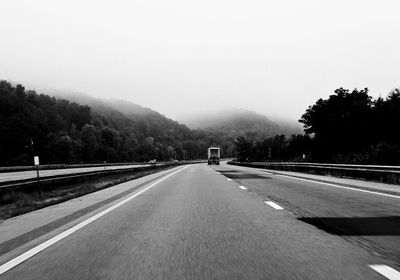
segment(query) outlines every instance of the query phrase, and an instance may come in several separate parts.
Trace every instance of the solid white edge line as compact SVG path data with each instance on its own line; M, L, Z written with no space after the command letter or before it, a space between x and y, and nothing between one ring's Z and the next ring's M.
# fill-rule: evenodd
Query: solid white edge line
M277 210L283 210L284 208L272 201L264 201L265 204L267 204L273 208Z
M382 275L388 279L393 280L400 280L400 272L386 265L369 265L370 269L371 268Z
M243 186L239 185L241 186L238 186L239 188L243 190L247 190L247 188Z
M334 184L330 183L322 182L309 179L300 178L296 177L289 176L287 175L283 175L277 174L276 176L284 177L297 180L310 182L319 184L326 185L338 188L357 191L377 195L395 198L400 199L400 196L399 196L388 194L372 191L365 190L351 187L347 187Z
M188 165L167 175L125 199L114 205L85 220L65 231L42 243L20 255L5 263L0 266L0 275L1 275L35 255L54 244L82 228L101 217L119 207L126 203L150 189L159 183L170 177L175 174L187 168L190 165Z

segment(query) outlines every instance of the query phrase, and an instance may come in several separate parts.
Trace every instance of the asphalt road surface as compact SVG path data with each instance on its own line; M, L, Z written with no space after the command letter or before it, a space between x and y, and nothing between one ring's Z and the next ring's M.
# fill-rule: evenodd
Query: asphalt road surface
M88 219L61 233L24 254L14 257L0 266L0 279L314 279L399 279L400 249L400 196L381 195L283 176L253 169L226 165L210 166L199 164L172 169L167 175L131 194L122 200L94 213Z

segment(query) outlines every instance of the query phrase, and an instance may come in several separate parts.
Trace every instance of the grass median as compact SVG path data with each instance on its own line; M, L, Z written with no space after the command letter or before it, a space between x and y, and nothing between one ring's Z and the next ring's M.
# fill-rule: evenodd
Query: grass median
M4 220L12 217L45 207L59 203L93 192L107 188L115 185L142 177L151 174L175 167L172 164L168 166L156 166L150 169L135 170L127 171L115 174L99 174L95 176L86 177L84 176L77 178L38 184L28 187L30 188L10 189L3 190L0 194L0 220Z

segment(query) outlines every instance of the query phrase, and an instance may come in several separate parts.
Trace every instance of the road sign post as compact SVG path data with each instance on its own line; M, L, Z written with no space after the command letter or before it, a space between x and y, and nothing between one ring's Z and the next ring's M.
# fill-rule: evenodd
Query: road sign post
M37 178L39 182L39 177L40 179L39 174L39 156L34 156L34 164L36 167Z

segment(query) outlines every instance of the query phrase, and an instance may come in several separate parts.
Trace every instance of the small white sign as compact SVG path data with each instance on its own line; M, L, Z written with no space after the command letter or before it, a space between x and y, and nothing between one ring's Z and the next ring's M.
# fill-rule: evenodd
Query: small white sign
M34 156L34 165L38 166L39 164L39 156Z

